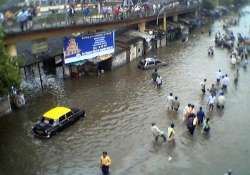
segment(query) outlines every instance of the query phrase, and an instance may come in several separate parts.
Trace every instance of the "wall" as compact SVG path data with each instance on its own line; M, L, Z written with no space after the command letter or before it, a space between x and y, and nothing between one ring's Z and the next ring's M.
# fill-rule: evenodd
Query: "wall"
M144 45L143 47L143 41L141 40L142 41L138 41L136 44L136 52L137 50L136 56L139 57L143 56L144 48L143 49Z
M164 35L161 40L161 47L165 47L166 45L166 36Z
M156 47L159 48L161 47L161 41L158 37L156 40Z
M130 61L134 61L132 60L136 59L137 55L136 57L136 46L132 44L130 46Z
M6 114L11 112L11 108L9 98L8 96L4 97L0 97L0 116L2 116Z
M127 55L125 50L123 51L122 52L118 54L113 56L112 61L112 69L114 69L123 65L127 63Z

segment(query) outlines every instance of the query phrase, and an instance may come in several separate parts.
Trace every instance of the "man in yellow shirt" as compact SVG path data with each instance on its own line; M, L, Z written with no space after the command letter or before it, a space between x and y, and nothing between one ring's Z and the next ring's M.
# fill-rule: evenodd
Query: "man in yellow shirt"
M103 152L103 154L100 159L100 164L102 172L103 175L109 175L109 167L111 164L111 159L107 154L107 152Z
M175 140L175 136L174 123L173 124L172 122L170 127L168 127L168 139L167 139L170 143L170 141L174 141Z

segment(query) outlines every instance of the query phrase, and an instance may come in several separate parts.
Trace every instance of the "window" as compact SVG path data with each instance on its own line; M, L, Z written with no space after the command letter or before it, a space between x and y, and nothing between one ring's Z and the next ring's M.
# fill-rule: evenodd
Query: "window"
M50 126L51 124L52 126L54 122L51 118L49 121Z
M152 65L156 63L154 61L150 61L149 60L148 65Z
M67 113L66 116L67 118L71 116L72 116L73 113L71 111Z
M59 118L59 122L63 121L64 119L65 121L65 116L63 116Z

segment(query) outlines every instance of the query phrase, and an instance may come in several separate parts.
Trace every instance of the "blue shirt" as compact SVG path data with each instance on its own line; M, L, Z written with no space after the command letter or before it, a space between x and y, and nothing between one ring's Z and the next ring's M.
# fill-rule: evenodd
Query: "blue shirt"
M204 112L200 110L200 111L197 112L197 115L199 122L203 122L204 116L205 118L205 113Z

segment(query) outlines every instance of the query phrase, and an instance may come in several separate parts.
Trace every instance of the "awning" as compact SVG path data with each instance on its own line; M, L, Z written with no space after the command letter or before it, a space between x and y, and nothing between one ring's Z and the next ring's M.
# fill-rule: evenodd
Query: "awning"
M77 62L70 63L70 65L76 66L80 66L88 62L90 60L84 59L86 60L82 60Z
M113 56L110 54L106 54L108 55L99 56L94 59L94 62L99 62L107 60L111 58Z

